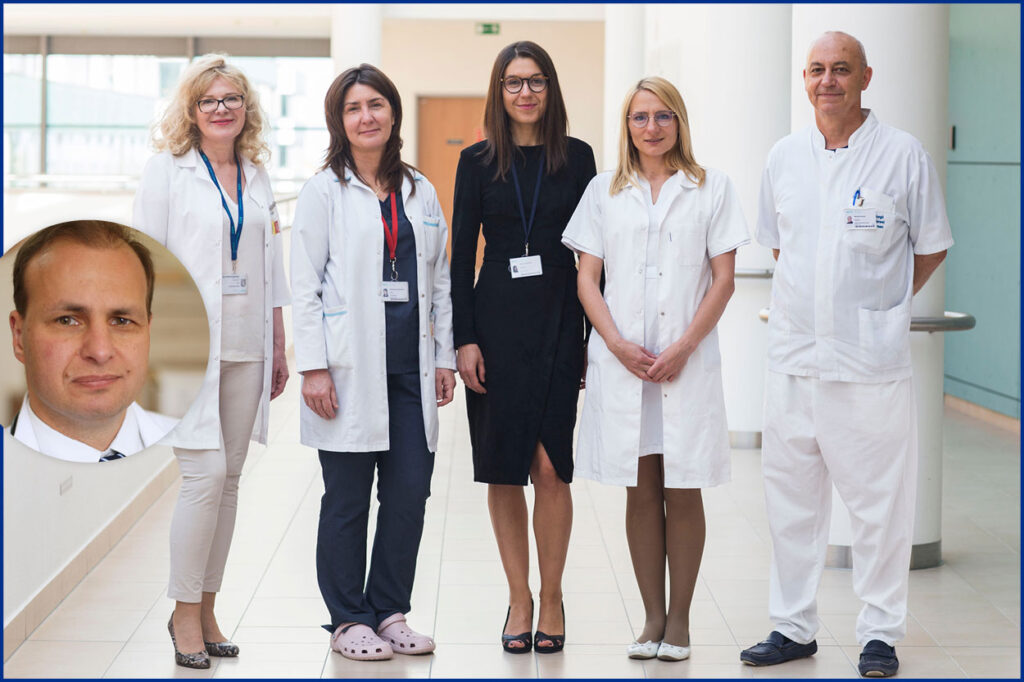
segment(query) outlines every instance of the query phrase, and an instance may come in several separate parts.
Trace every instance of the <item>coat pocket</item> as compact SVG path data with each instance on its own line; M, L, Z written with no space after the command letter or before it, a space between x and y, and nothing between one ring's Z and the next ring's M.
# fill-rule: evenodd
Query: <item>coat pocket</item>
M351 317L346 306L337 306L324 309L324 318L323 323L327 354L327 360L329 368L353 368L351 341Z
M667 225L662 238L661 247L666 250L671 259L666 262L666 268L675 265L690 267L696 267L701 265L707 257L706 229L703 224L698 221L688 220Z
M889 248L898 229L895 198L885 193L865 187L860 189L863 200L863 204L844 211L844 241L852 251L874 255L884 254Z
M909 337L910 319L910 305L908 301L886 310L872 310L862 308L858 309L860 346L866 366L881 369L897 368L909 365L911 361Z

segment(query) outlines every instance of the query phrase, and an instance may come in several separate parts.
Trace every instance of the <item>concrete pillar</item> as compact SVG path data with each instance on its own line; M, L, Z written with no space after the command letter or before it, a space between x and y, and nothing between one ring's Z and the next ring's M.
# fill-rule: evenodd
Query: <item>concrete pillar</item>
M793 6L792 41L792 123L794 131L813 123L813 111L804 91L801 74L811 42L826 30L843 30L862 41L874 76L863 96L863 105L874 110L880 121L905 130L920 140L930 155L944 187L948 133L949 6L925 4L905 5L797 5ZM911 333L914 382L918 413L919 449L919 468L912 568L923 568L939 564L941 555L942 428L943 403L943 341L941 333ZM834 490L829 565L849 565L850 516ZM921 292L913 298L913 316L942 316L944 308L944 268L940 268Z
M703 165L723 171L731 178L739 194L752 239L757 217L757 199L765 160L772 145L790 132L790 53L791 5L715 5L659 5L658 22L651 29L665 38L654 40L654 72L667 78L679 88L687 107L696 158ZM775 266L769 249L753 243L738 249L736 267L740 275L761 272L761 278L737 276L735 292L718 324L724 392L731 439L735 447L759 447L762 422L767 330L757 313L770 302L771 280L763 276Z
M339 4L332 5L331 28L331 54L336 74L364 62L380 67L381 58L383 5L378 3L360 4Z
M598 171L615 169L618 157L620 128L619 116L625 93L645 74L645 6L640 4L607 4L605 8L603 159L599 160Z

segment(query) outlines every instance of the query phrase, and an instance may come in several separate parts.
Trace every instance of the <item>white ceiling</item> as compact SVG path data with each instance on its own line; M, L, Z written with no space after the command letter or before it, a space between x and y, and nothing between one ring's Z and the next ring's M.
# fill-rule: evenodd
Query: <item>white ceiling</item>
M259 3L237 4L206 3L200 4L134 4L106 3L84 4L31 4L3 3L3 34L8 35L39 35L234 36L301 37L325 38L330 36L331 19L336 6L331 4L265 4ZM600 4L487 3L451 4L383 4L384 18L465 20L486 21L541 20L604 21L604 6Z

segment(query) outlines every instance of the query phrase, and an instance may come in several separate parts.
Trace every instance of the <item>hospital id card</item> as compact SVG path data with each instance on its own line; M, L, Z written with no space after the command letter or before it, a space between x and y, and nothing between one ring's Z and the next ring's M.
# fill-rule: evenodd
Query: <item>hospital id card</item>
M409 287L408 282L402 281L384 281L382 285L382 296L386 303L400 303L409 301Z
M541 259L539 255L532 256L524 256L516 258L510 258L509 263L509 270L513 279L543 275Z
M247 293L247 275L243 274L224 274L222 277L222 295L243 295Z
M872 208L844 208L846 227L853 229L879 229L884 227L884 216L879 214Z

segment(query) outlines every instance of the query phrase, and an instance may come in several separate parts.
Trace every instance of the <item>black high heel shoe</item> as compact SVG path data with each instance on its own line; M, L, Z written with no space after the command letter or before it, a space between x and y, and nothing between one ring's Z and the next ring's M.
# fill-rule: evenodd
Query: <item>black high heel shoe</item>
M507 613L505 623L502 629L501 641L504 651L513 654L519 654L531 652L533 641L531 631L527 631L516 635L503 634L507 626L511 610L509 606ZM523 644L523 646L509 646L513 642L518 642ZM531 623L533 614L533 601L531 598Z
M561 605L563 621L563 633L554 635L549 635L539 630L536 631L534 638L534 649L539 654L557 653L563 650L565 642L565 621L564 600ZM551 642L551 646L539 646L542 641L545 642Z
M177 647L173 624L173 611L168 623L168 629L175 652L175 662L179 666L196 669L208 669L211 665L208 654L205 650L193 653L183 653L179 651Z

